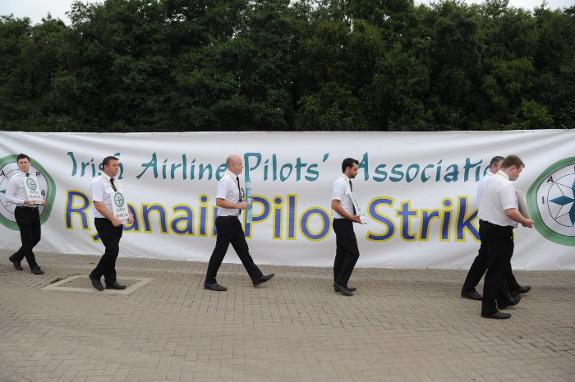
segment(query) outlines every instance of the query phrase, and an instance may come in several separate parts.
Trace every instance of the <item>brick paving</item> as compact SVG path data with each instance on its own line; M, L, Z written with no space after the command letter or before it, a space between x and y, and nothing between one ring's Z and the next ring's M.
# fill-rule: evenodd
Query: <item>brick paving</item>
M515 272L518 280L533 287L517 307L511 308L512 318L504 321L481 319L480 303L460 298L459 293L466 271L425 270L356 269L349 284L359 289L354 297L337 296L331 287L331 269L325 268L272 266L261 266L265 272L276 272L276 277L263 287L253 288L241 265L223 264L217 280L229 288L227 292L220 293L202 290L206 263L129 258L119 258L117 267L120 283L123 276L153 278L151 282L128 295L41 290L47 285L73 275L88 274L99 257L37 253L39 262L46 272L43 276L31 275L24 260L24 271L16 272L8 260L9 251L0 250L0 381L59 381L430 381L575 381L575 272Z

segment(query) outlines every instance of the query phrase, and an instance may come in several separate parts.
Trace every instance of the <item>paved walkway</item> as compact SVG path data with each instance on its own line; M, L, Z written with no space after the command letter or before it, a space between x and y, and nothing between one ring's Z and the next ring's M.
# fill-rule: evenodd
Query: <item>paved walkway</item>
M0 381L287 381L575 381L575 272L516 272L519 282L534 286L517 307L508 310L514 316L505 322L480 318L480 303L459 298L459 290L465 271L361 269L355 271L350 284L359 288L352 298L334 294L331 285L331 270L324 268L264 266L264 272L276 272L276 277L263 287L253 288L241 266L224 264L217 279L229 288L227 292L219 293L202 290L205 263L122 258L118 262L118 276L153 278L151 282L128 295L41 290L56 280L79 274L88 274L98 257L38 253L39 262L47 273L41 277L30 274L26 264L24 271L16 272L7 259L8 251L0 251Z

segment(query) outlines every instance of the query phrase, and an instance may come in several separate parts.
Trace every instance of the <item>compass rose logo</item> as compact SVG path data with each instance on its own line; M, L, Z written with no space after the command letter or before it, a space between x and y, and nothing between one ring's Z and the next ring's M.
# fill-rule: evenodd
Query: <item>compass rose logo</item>
M556 243L571 246L575 246L575 157L564 159L553 164L542 173L536 180L529 189L527 195L527 200L529 212L535 221L535 228L546 238Z
M124 204L124 199L123 195L119 192L117 192L114 197L114 201L117 207L122 207Z
M566 176L567 179L560 179L554 182L549 194L553 193L556 195L553 199L549 199L548 208L549 206L549 211L555 221L559 224L569 227L575 225L575 205L574 201L575 187L575 176ZM562 184L563 181L568 181L571 185ZM561 193L560 196L557 194Z
M34 191L37 187L36 182L32 179L31 178L27 178L26 181L27 184L30 189Z

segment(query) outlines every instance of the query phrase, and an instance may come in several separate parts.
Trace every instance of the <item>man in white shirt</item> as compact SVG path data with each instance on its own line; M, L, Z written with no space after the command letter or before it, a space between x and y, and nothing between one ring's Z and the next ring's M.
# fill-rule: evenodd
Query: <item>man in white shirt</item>
M509 318L511 314L498 311L514 304L513 301L509 301L505 283L506 269L506 264L510 262L513 252L514 245L513 238L513 229L520 224L526 227L533 227L533 221L520 213L518 209L517 196L512 182L516 180L524 167L523 161L517 155L510 155L503 160L502 167L496 175L488 177L479 185L478 190L479 207L478 214L480 221L480 237L487 250L487 270L485 278L481 315L486 318L503 319Z
M234 248L251 279L254 287L270 280L275 274L264 275L254 262L251 256L239 218L241 211L248 207L240 185L238 175L243 171L243 161L238 155L231 155L226 159L227 170L218 183L216 197L216 204L218 208L216 222L217 238L216 245L210 258L204 285L205 289L216 291L224 291L228 289L216 282L217 273L225 256L230 242Z
M332 195L331 208L334 212L333 228L336 235L336 254L334 262L334 291L346 296L352 296L356 288L348 287L348 283L356 263L360 255L355 234L353 227L353 223L361 223L360 216L356 213L351 196L353 187L351 179L355 178L358 171L359 162L355 159L347 158L342 163L342 173L334 182L332 188Z
M116 262L119 252L119 243L122 236L123 228L122 222L113 215L112 199L115 193L120 191L120 186L116 178L119 171L119 161L117 157L109 156L103 159L103 173L92 181L91 186L92 199L93 203L94 223L99 236L105 248L105 252L94 270L90 273L89 277L95 289L102 291L104 287L101 282L101 277L104 276L106 285L106 289L112 289L121 290L127 287L118 283L115 268ZM133 216L129 213L128 223L133 224Z
M35 175L30 172L31 159L25 154L19 154L16 159L19 172L10 178L6 192L6 201L17 205L14 212L18 227L19 227L22 245L18 251L8 258L17 270L22 270L21 261L25 257L32 273L40 275L44 273L37 263L33 251L33 249L40 240L41 236L41 228L39 212L37 201L29 200L26 191L25 182L31 179L37 185L38 181ZM42 205L47 204L44 198Z
M463 285L461 292L462 297L473 300L481 300L482 296L476 291L476 287L487 270L487 258L486 247L482 242L481 244L478 253L471 266ZM507 286L511 295L509 298L515 300L520 300L519 294L527 293L531 288L529 285L521 286L517 281L512 272L511 264L509 263L507 267L506 276ZM504 157L500 156L496 156L491 159L489 170L484 178L483 177L479 183L480 185L487 177L495 175L501 168Z

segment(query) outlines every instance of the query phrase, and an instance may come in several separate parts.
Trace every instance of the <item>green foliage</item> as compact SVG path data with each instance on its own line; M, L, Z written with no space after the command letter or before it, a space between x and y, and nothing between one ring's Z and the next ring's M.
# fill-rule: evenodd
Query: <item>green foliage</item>
M74 3L70 11L70 26L49 17L32 26L29 19L0 16L0 129L43 131L192 131L237 130L399 130L536 129L575 125L575 7L551 11L544 5L531 11L509 7L507 0L487 0L483 4L469 5L459 1L443 0L426 7L407 0L108 0L102 3Z

